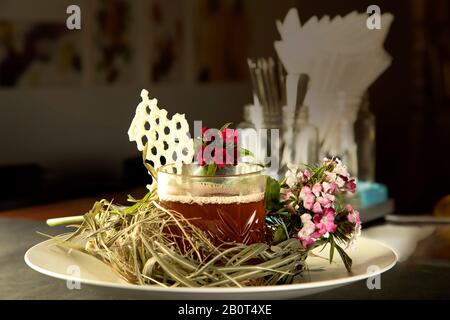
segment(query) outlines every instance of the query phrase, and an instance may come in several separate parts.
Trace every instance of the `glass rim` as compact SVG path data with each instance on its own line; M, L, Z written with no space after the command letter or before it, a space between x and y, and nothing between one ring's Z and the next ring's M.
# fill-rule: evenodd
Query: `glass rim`
M178 164L174 163L166 164L160 167L156 171L158 175L160 173L172 176L181 177L197 178L208 179L217 177L218 178L246 177L254 175L260 175L264 170L264 166L260 164L250 163L246 162L242 162L237 165L242 165L251 166L259 169L251 172L234 174L215 174L212 176L208 176L196 174L182 174L164 171L167 168L176 166ZM197 163L192 163L184 164L184 163L180 165L194 165Z

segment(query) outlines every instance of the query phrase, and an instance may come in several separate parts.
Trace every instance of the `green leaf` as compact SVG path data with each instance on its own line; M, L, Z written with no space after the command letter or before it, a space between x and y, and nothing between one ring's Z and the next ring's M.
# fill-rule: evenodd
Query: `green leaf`
M286 237L286 233L285 228L281 225L279 226L278 226L273 235L273 240L274 244L277 244L287 239Z
M352 260L347 254L340 246L336 244L335 246L343 261L346 268L348 272L351 272L352 262Z
M152 193L151 191L150 191L145 194L145 195L141 200L137 200L133 205L124 209L124 212L128 214L134 214L137 209L151 197Z
M266 188L266 206L269 211L277 210L281 207L280 200L280 186L279 182L271 177L267 177Z
M313 173L310 179L311 183L314 184L317 182L319 182L322 178L324 174L328 167L327 164L316 169Z
M205 176L214 176L216 172L217 169L217 165L215 164L209 164L205 167L207 167Z
M332 234L330 234L329 237L330 249L330 253L329 262L331 263L333 260L335 248L335 243L334 238Z
M244 157L245 156L249 156L254 157L254 154L249 150L244 148L240 148L240 155Z
M233 122L229 122L225 124L220 128L220 131L223 131L224 129L229 127L232 123Z
M129 193L127 196L127 202L132 202L134 203L140 201L136 199L131 195Z

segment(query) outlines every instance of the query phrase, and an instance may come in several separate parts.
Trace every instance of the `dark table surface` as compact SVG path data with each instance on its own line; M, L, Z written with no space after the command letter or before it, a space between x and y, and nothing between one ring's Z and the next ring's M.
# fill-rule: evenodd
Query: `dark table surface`
M436 227L427 237L419 242L409 257L381 276L381 289L368 290L366 281L361 281L325 292L305 297L309 299L450 299L450 228L447 224ZM64 232L64 227L51 228L46 226L44 220L30 220L26 214L17 214L21 219L11 218L12 214L0 214L0 299L112 299L117 298L106 293L101 293L93 287L82 286L80 290L68 290L65 281L54 279L32 270L24 263L24 254L28 248L46 239L38 232L55 235Z

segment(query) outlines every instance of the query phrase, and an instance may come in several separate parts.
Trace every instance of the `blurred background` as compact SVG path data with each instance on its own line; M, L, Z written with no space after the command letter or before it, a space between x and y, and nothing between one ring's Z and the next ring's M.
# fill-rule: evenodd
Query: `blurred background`
M186 113L189 123L201 119L208 127L219 127L225 122L232 121L237 124L243 120L243 106L252 102L252 88L246 58L258 56L276 56L273 42L281 39L274 21L283 19L291 7L297 8L302 22L313 16L346 14L352 11L364 12L374 1L232 0L118 0L74 1L56 0L24 1L0 0L0 211L86 196L107 197L117 193L144 190L148 177L134 143L128 141L127 131L140 98L139 94L142 88L148 89L151 97L157 97L160 106L172 112ZM393 58L391 65L368 90L369 108L375 119L376 152L375 156L375 180L387 187L390 198L395 199L395 213L431 213L438 200L450 193L450 2L446 0L376 1L382 12L391 12L395 17L385 43L385 49ZM66 8L72 4L80 5L82 17L81 30L67 30L66 25Z

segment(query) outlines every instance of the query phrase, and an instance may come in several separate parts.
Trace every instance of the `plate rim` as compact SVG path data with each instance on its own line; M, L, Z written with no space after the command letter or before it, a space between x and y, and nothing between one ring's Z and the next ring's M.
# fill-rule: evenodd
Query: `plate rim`
M84 279L54 272L36 265L31 262L29 257L31 252L38 246L55 241L54 239L49 239L38 243L28 249L24 255L24 260L28 267L37 272L50 277L66 281L78 281L82 284L94 286L126 290L136 290L146 292L175 293L187 293L196 294L215 293L219 294L242 293L260 293L264 291L272 292L282 292L312 289L349 284L358 281L379 275L393 268L398 263L398 255L394 249L381 241L364 237L360 237L366 241L372 242L387 249L393 254L394 258L392 262L386 266L373 272L374 273L357 275L331 280L324 280L311 282L262 286L234 287L165 287L149 285L142 285L127 283L117 283L99 280ZM90 256L104 264L105 266L110 268L106 263L94 257ZM117 274L118 278L124 279ZM78 251L78 253L89 255Z

